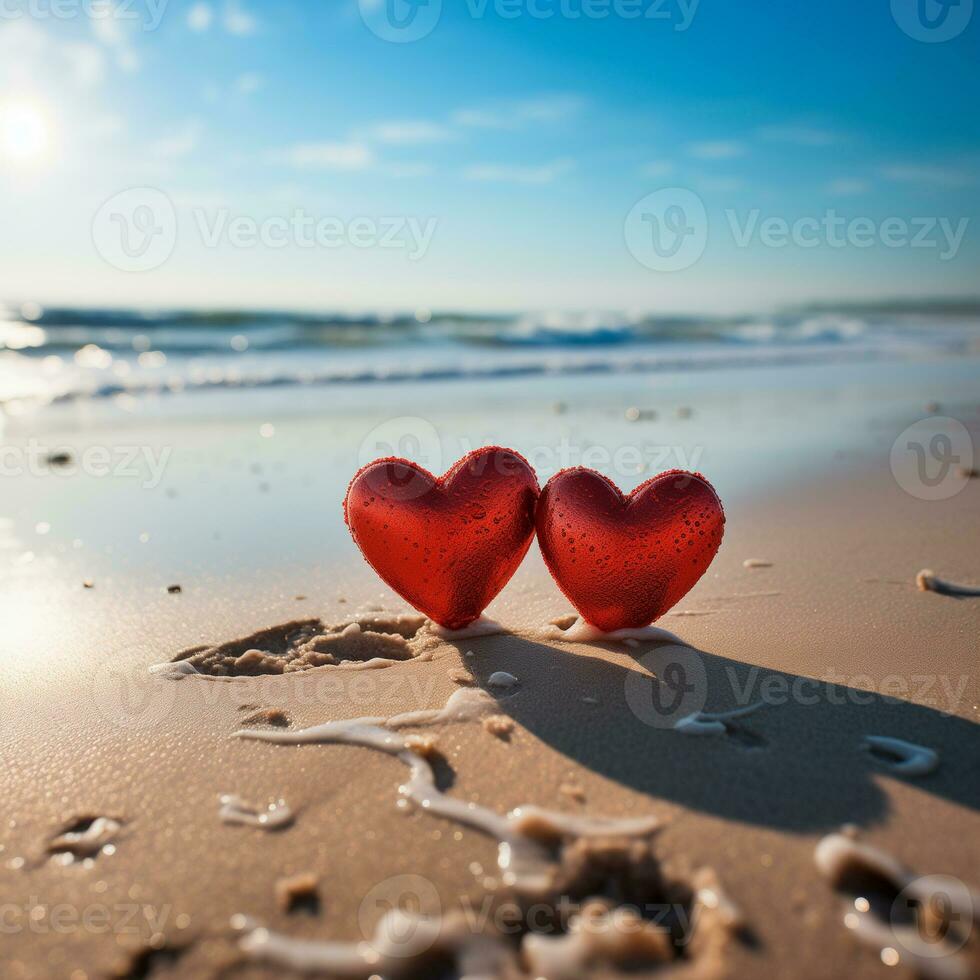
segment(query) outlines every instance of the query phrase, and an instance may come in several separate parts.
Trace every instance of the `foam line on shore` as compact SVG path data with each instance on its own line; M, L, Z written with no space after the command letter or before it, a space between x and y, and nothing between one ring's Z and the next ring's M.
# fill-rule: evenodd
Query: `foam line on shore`
M917 776L926 775L938 768L939 762L938 753L929 748L892 737L868 735L864 737L865 746L892 772L906 776Z
M942 595L956 597L980 597L980 587L960 585L938 577L934 572L928 569L923 569L916 575L916 583L919 591L931 591Z
M392 730L401 727L432 723L457 723L477 720L500 709L496 699L480 689L463 688L453 693L443 708L402 714L387 719L374 717L330 722L300 731L239 730L233 737L290 745L328 743L354 745L374 749L395 756L409 768L409 777L399 788L400 795L421 809L477 829L498 840L498 863L504 883L525 894L544 891L550 885L554 862L549 844L567 837L578 838L596 836L647 836L659 826L659 820L654 816L626 819L592 818L549 811L533 805L522 805L503 816L488 808L448 796L437 788L434 770L430 762L411 747L406 738Z
M605 632L580 618L566 628L552 623L542 631L542 638L570 643L589 643L608 642L627 643L631 641L644 642L674 643L687 646L685 642L674 633L653 625L637 628L627 628L609 632Z

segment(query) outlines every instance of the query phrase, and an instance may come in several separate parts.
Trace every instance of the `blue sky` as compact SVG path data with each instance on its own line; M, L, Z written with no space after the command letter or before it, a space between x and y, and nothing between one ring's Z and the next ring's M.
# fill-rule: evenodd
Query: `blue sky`
M369 309L744 310L823 299L972 294L980 263L980 22L968 0L947 11L931 0L921 8L956 35L939 41L922 24L917 0L762 5L686 0L447 0L416 10L414 25L440 14L426 36L399 44L376 36L390 0L311 2L177 2L65 0L70 16L55 17L45 0L5 0L0 23L0 299L51 304ZM176 221L172 252L151 269L126 272L100 251L93 223L105 201L131 188L156 188L173 204ZM349 226L358 219L430 228L423 250L372 244L303 247L289 230L283 246L231 241L227 222L292 221L297 214ZM652 268L636 238L666 220L633 205L667 187L693 193L704 207L697 259L679 269ZM826 230L827 215L837 216L843 245ZM780 239L779 228L803 221L804 232Z

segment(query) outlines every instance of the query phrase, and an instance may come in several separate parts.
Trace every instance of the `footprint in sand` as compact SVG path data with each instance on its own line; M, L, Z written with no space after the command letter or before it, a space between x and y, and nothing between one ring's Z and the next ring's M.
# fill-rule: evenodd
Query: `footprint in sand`
M911 777L926 775L934 771L939 766L939 756L934 750L893 737L869 735L864 738L865 747L873 758L884 765L893 773Z
M489 676L487 683L490 688L499 691L512 692L516 691L520 684L519 679L515 676L505 671L496 671Z
M273 727L289 728L291 722L287 713L281 709L269 707L260 707L256 705L242 705L238 710L252 712L243 719L244 724L253 725L267 725Z
M980 587L959 585L940 578L928 569L923 569L916 575L916 585L920 591L931 591L942 595L954 597L980 597Z
M158 969L162 972L175 966L187 950L187 946L171 944L162 934L155 934L150 941L124 954L113 969L110 976L116 980L144 980L157 974Z
M367 614L356 621L341 625L328 625L318 619L296 620L214 646L201 645L181 652L170 663L150 668L153 672L170 677L198 674L222 678L285 674L326 666L341 666L357 669L373 669L421 657L425 645L419 635L428 622L422 616Z
M975 964L979 952L975 926L980 895L957 878L943 875L918 875L886 852L841 833L827 836L817 846L814 857L818 870L847 901L843 924L860 941L879 950L881 961L887 966L903 965L927 980L968 980L977 976Z
M595 643L624 643L632 646L642 642L684 644L683 639L668 631L652 625L639 628L626 628L610 632L605 632L593 626L580 617L568 615L554 618L541 632L541 638L548 640L556 640L568 643L590 644Z
M269 804L264 808L252 805L236 795L227 794L219 797L219 817L223 823L248 826L270 831L283 829L293 824L295 814L285 801L280 799Z
M48 842L47 851L53 858L65 864L71 864L77 861L90 861L101 854L111 854L115 852L114 841L122 827L123 821L104 816L84 816L74 820Z
M430 760L418 752L416 737L400 735L399 729L434 723L471 723L492 717L498 702L484 690L465 688L455 691L443 707L394 716L329 722L303 731L238 731L236 736L279 744L335 743L360 746L396 756L410 771L397 792L424 812L470 826L497 839L499 876L487 900L509 908L516 928L493 934L478 931L458 913L431 917L393 907L379 922L367 942L309 941L274 932L243 915L234 916L231 925L242 933L240 948L253 961L308 972L337 973L356 980L378 975L431 976L445 969L466 976L522 975L518 965L530 967L530 975L562 980L576 980L593 972L624 967L690 968L691 961L716 962L732 939L742 934L742 920L710 868L678 881L664 873L650 839L660 822L654 816L612 819L573 815L525 805L503 815L482 805L445 795L437 786ZM670 909L668 917L642 916L649 909ZM619 901L595 896L622 896ZM522 913L533 906L535 916Z
M766 705L764 701L759 702L725 712L713 713L699 711L681 718L674 723L673 729L681 734L700 736L726 736L750 748L757 748L768 744L764 738L736 723L736 720L748 716Z
M245 915L232 916L231 926L242 933L239 947L251 961L307 973L344 976L350 980L367 980L376 976L426 977L446 975L480 978L535 976L558 980L577 980L594 975L617 975L642 969L657 969L660 977L714 975L729 943L743 931L739 913L723 893L712 870L703 868L688 882L671 880L661 875L653 855L606 844L604 865L586 863L580 876L565 879L567 899L535 903L533 915L521 914L511 897L492 896L498 914L515 918L503 932L480 932L462 911L432 917L394 907L379 920L371 937L353 942L299 939L269 930ZM620 907L605 898L577 896L588 891L585 874L602 894L629 894L630 900ZM673 916L643 918L642 909L673 909Z
M304 913L310 915L319 915L321 904L319 890L319 879L311 871L286 878L279 879L276 883L275 890L276 902L280 910L288 914Z

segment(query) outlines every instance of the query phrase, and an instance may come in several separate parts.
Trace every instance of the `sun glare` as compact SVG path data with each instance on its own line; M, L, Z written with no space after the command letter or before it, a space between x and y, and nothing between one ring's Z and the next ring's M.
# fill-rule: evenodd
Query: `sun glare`
M50 128L44 112L34 104L24 101L0 102L0 158L21 164L35 162L43 158L50 142Z

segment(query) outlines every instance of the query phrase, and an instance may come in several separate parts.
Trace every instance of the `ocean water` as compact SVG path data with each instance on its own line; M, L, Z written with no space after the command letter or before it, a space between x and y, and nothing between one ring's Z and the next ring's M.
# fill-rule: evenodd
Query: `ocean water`
M52 405L83 400L123 399L148 394L175 397L196 391L507 378L658 372L970 355L980 352L980 304L815 309L756 316L631 316L605 313L477 316L468 314L327 316L242 311L222 313L120 310L42 309L33 304L0 310L0 405L8 417L34 413Z
M271 623L284 615L274 596L336 595L339 581L354 594L376 595L377 579L359 556L344 525L341 506L351 476L369 460L397 453L439 474L477 445L506 444L527 457L542 484L562 468L581 465L602 471L626 491L667 468L700 470L712 481L733 516L744 501L853 465L888 470L890 454L907 428L935 415L949 416L980 432L980 317L965 312L813 311L769 317L658 319L538 317L328 318L242 314L224 316L26 310L9 313L0 328L0 475L6 476L0 522L0 585L22 604L60 584L73 597L92 579L102 594L136 585L152 601L168 600L165 585L178 581L191 594L239 594L250 609L261 595ZM510 594L546 575L534 550ZM25 643L43 612L22 620Z

